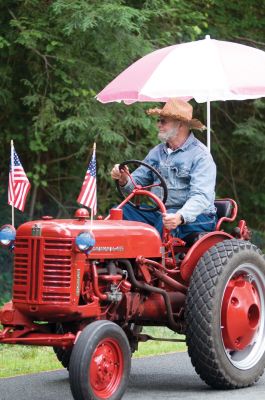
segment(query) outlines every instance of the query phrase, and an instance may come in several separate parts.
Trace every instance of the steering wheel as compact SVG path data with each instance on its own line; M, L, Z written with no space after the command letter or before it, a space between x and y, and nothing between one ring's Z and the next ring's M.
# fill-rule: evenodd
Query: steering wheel
M166 183L164 179L156 169L150 165L144 162L137 160L128 160L123 162L119 165L119 169L121 170L125 169L124 167L130 164L135 164L138 166L143 166L147 168L153 172L159 180L161 182L157 184L153 184L146 186L137 185L134 181L133 177L132 176L128 171L127 174L134 186L134 189L138 189L145 190L150 189L153 187L162 187L163 191L163 197L162 201L165 205L167 199L168 191ZM135 208L136 208L141 211L145 211L150 212L158 211L160 209L159 205L147 207L144 207L139 204L134 204L133 202L129 201L128 202L129 204ZM119 184L118 180L116 180L116 186L118 191L121 196L121 197L126 198L126 195L122 192L121 187ZM137 192L134 194L137 195Z

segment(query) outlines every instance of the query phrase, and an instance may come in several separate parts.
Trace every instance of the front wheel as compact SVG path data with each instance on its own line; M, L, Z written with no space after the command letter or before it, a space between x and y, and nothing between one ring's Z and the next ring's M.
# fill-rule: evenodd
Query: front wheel
M131 354L129 344L126 335L119 326L112 322L104 320L105 321L97 321L90 324L83 330L74 346L71 357L69 372L71 390L75 400L100 400L105 399L117 400L121 398L126 388L128 383L131 364Z
M248 242L237 240L225 240L209 249L200 260L192 276L188 292L186 308L187 330L187 339L188 351L192 362L197 372L206 383L215 388L222 389L232 389L250 386L257 381L264 371L265 363L265 258L257 247Z

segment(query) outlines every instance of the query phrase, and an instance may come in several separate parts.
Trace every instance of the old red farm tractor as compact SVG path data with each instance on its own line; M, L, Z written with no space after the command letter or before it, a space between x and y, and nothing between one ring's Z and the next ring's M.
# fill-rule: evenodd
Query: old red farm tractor
M156 229L145 223L122 220L122 207L128 202L137 207L142 207L142 198L148 196L160 212L165 212L166 183L160 177L164 195L163 203L149 188L136 186L117 208L110 210L109 216L91 222L86 209L77 209L74 219L62 220L47 217L21 225L14 234L11 226L2 227L0 233L1 243L14 248L14 267L13 300L3 306L0 312L0 319L3 329L0 333L0 343L52 346L59 360L69 371L71 390L75 400L102 399L121 399L129 379L132 352L137 350L138 343L152 338L141 332L143 326L166 326L174 331L185 335L190 358L197 372L206 383L217 389L230 389L251 386L262 375L265 364L265 258L259 249L249 241L249 231L244 220L240 220L237 224L224 224L231 227L229 234L223 230L224 222L236 221L237 205L232 199L216 200L218 219L215 231L205 234L199 234L179 240L164 229L162 240Z

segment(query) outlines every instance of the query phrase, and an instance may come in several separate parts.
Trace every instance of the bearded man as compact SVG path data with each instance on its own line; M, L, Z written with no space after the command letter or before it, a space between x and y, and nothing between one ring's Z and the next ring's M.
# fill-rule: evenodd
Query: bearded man
M157 108L148 110L146 114L157 115L158 137L162 143L152 148L144 160L144 162L156 168L165 181L168 189L168 197L165 205L168 212L162 215L159 211L151 212L146 212L138 210L127 204L123 208L124 219L144 222L153 225L162 235L162 227L168 228L175 237L184 238L192 232L208 232L214 230L216 223L216 209L214 205L215 196L216 166L210 153L206 146L195 137L192 130L196 129L201 130L206 128L199 120L192 118L193 108L189 103L176 99L170 99L162 109ZM151 185L157 182L155 175L145 167L141 166L132 173L135 183L144 186ZM133 184L128 178L126 171L119 169L119 164L115 164L111 172L111 178L118 180L123 192L128 194L133 188ZM161 187L153 187L151 190L162 199Z

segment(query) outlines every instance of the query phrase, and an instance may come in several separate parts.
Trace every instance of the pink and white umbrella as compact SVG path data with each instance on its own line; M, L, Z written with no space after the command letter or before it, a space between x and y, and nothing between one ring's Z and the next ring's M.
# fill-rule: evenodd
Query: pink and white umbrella
M96 97L100 102L105 103L117 101L124 101L127 105L139 101L143 102L150 101L166 101L171 98L180 98L187 100L194 98L198 103L207 102L207 143L210 148L210 101L221 100L236 100L255 99L265 96L265 52L258 49L236 43L214 40L207 35L206 39L162 48L147 55L137 61L127 68L103 89Z

